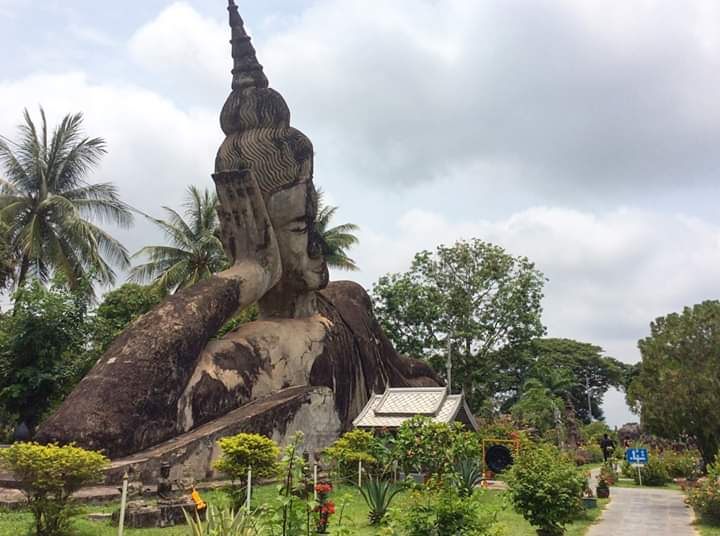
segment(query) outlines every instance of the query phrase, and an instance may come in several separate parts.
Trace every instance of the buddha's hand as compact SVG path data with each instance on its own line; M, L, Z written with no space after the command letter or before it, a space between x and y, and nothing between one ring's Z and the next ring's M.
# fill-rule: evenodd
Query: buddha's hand
M280 279L282 268L280 255L276 238L261 192L254 177L249 170L217 172L213 175L219 199L218 214L221 225L221 237L226 253L233 263L234 268L259 266L264 280L265 292L273 287Z

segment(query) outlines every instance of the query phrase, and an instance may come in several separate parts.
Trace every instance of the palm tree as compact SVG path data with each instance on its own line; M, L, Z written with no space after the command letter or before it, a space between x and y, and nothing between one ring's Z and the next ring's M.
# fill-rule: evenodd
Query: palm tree
M219 223L216 210L218 202L216 194L207 189L201 190L194 186L189 186L184 206L184 216L171 208L163 207L168 215L168 220L150 218L169 238L171 245L165 246L146 246L132 256L148 256L148 262L134 267L130 272L129 279L142 283L150 281L165 293L172 293L179 289L190 286L226 268L228 264L219 235Z
M5 172L5 178L0 178L0 219L5 228L7 242L17 260L15 280L18 286L23 285L30 274L46 283L52 274L60 274L71 288L77 288L81 281L91 278L103 284L112 285L116 279L111 263L126 269L129 265L128 252L119 242L91 221L93 219L129 227L132 222L131 208L119 199L115 186L111 183L88 184L83 178L95 167L106 152L106 144L102 138L86 138L82 130L82 113L66 115L50 136L44 111L40 107L41 123L38 129L28 111L24 111L24 124L19 126L19 141L13 141L0 135L0 163Z
M339 207L333 206L325 205L323 201L323 191L318 189L317 196L318 210L315 223L316 228L322 239L323 254L328 265L336 268L353 271L358 270L354 260L347 256L347 250L352 246L358 243L358 239L353 233L359 229L357 225L351 223L343 224L333 227L329 227L330 221L334 216Z

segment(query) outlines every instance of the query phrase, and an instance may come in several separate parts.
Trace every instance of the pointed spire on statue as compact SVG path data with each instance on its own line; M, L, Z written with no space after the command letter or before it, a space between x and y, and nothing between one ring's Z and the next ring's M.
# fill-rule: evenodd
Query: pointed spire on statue
M245 30L243 20L239 14L237 6L233 0L228 0L229 24L232 30L232 36L231 40L232 50L232 55L234 62L232 73L233 74L232 85L233 90L242 89L246 87L255 87L260 88L268 87L268 81L262 70L262 65L258 62L255 50L251 44L251 40Z

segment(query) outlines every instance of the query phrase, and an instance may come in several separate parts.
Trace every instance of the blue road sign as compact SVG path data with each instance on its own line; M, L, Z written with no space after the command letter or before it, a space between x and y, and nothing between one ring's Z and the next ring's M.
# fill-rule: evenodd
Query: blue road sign
M644 448L640 448L634 449L626 449L626 458L629 463L634 464L647 464L649 456L648 455L648 450Z

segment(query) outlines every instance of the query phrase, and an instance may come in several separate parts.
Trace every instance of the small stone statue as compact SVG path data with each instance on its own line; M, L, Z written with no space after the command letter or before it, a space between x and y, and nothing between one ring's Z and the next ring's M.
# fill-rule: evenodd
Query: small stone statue
M173 491L172 481L170 479L170 473L171 465L167 462L163 462L160 467L160 475L157 484L157 496L159 501L170 501L174 499L176 494Z

